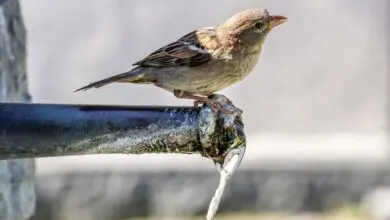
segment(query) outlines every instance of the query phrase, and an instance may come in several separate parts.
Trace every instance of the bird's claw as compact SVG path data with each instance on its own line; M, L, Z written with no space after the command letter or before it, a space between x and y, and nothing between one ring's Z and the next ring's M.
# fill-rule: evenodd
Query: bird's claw
M224 108L222 108L224 105L224 103L222 103L216 100L210 99L206 99L208 100L201 100L203 101L198 100L194 101L194 107L197 108L202 107L202 105L206 105L208 107L214 112L222 111L223 113L228 114L230 113L228 109Z
M217 101L216 100L206 99L205 100L199 101L200 100L194 101L194 105L195 107L199 107L204 104L205 105L209 107L213 112L217 112L223 105Z

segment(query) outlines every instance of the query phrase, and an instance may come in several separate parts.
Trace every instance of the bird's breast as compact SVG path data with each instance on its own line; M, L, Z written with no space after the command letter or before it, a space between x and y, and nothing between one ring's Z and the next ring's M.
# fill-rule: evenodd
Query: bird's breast
M248 53L243 53L235 55L232 60L228 61L226 66L225 68L226 70L231 69L231 70L230 74L236 76L241 79L242 79L249 75L252 71L256 65L259 59L260 54L260 50Z

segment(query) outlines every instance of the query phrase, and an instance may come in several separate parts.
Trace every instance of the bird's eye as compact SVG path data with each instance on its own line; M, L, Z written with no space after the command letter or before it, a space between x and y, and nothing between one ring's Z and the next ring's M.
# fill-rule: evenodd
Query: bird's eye
M259 30L263 29L263 28L265 24L263 22L259 22L255 24L255 28Z

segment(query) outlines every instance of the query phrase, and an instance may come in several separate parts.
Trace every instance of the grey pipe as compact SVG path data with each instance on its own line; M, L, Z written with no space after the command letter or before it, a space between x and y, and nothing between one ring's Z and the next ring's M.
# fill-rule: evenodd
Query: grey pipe
M241 110L237 109L230 101L223 96L218 95L213 97L224 105L216 113L207 107L202 107L201 109L184 107L179 108L173 107L124 107L75 105L37 104L0 104L0 159L62 156L71 155L104 154L122 153L127 154L160 153L182 153L186 154L197 153L205 157L211 158L214 162L222 164L227 153L238 146L245 146L245 137L241 115Z

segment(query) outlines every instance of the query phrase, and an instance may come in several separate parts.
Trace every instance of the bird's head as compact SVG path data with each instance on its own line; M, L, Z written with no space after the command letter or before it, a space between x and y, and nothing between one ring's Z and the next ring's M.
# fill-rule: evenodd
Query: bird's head
M274 28L284 23L287 19L286 17L278 15L270 15L267 10L249 9L237 13L223 23L218 27L218 31L221 37L235 41L235 43L245 47L256 49L261 46L265 39L268 33Z

